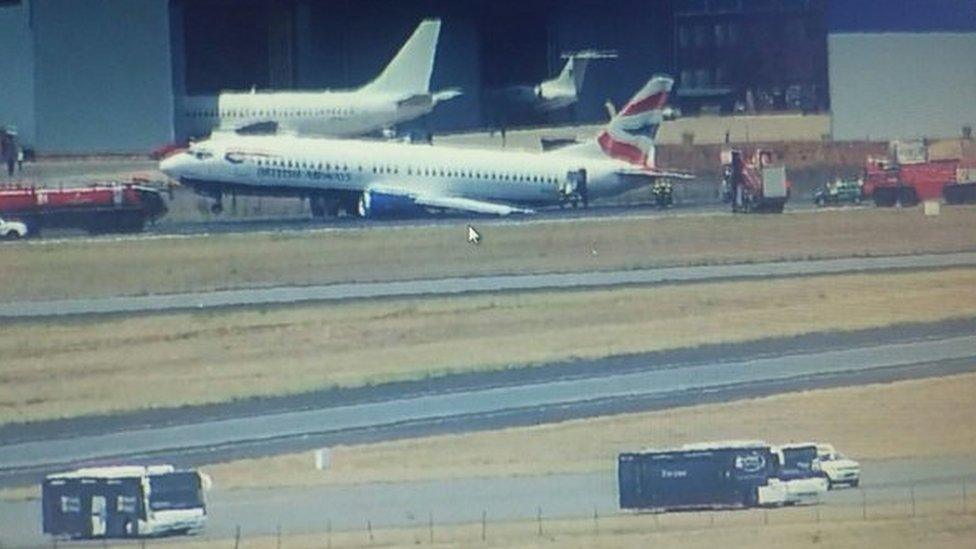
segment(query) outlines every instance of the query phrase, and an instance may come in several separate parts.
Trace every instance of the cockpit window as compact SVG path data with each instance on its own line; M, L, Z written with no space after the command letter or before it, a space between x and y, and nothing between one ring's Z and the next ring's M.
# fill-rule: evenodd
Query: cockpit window
M213 155L210 151L203 149L192 149L188 151L191 156L198 160L203 160L208 159L213 157Z

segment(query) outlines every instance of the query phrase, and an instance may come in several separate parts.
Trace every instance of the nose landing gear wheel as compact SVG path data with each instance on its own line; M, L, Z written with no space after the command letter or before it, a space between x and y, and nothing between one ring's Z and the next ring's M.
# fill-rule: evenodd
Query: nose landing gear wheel
M223 209L222 203L220 202L216 202L210 206L210 212L216 215L222 213Z

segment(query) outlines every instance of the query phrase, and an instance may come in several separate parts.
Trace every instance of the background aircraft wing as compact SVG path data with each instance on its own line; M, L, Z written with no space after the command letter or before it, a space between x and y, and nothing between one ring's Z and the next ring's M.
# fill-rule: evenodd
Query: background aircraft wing
M239 125L234 127L235 132L242 135L251 135L272 134L277 133L280 124L274 120L268 120L266 121L254 122L243 125Z

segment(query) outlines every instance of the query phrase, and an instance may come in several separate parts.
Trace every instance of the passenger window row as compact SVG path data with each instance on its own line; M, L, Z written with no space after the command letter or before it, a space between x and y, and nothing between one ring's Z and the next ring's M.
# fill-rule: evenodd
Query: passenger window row
M500 173L492 171L486 171L465 169L420 167L408 166L405 170L405 175L411 176L440 177L493 180L498 181L545 183L558 184L558 177L533 175L516 173ZM256 162L257 166L327 170L349 170L348 164L343 164L328 162L312 162L287 159L288 160L277 159L267 160L258 158ZM374 174L400 175L400 167L391 165L373 165L366 168L361 164L355 167L361 173L367 170Z
M244 109L232 109L219 111L215 109L207 109L205 110L191 110L187 112L188 117L196 119L221 117L219 118L249 118L267 116L284 116L288 117L305 116L332 116L345 117L352 116L355 112L351 109L260 109L256 110Z

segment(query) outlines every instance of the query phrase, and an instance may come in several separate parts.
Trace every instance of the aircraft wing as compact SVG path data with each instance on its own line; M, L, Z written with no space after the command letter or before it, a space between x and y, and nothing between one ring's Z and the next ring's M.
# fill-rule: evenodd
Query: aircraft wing
M418 205L438 209L456 210L482 214L504 216L515 213L522 214L533 214L534 210L509 205L500 203L462 197L442 196L419 193L400 188L383 185L385 186L372 186L368 189L373 192L404 197L409 199Z
M425 196L416 196L415 201L419 204L431 207L466 211L470 212L503 216L514 213L529 214L535 213L531 209L515 207L509 205L473 199L457 197Z
M662 170L658 168L648 167L636 167L632 168L622 168L615 170L615 174L629 176L640 176L656 178L682 179L686 180L695 179L692 174Z

